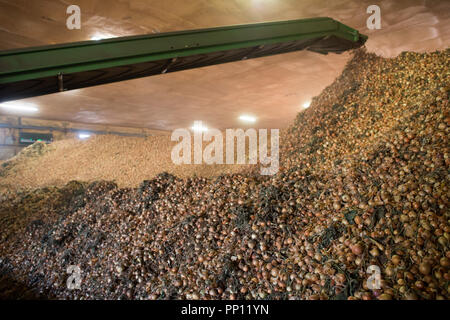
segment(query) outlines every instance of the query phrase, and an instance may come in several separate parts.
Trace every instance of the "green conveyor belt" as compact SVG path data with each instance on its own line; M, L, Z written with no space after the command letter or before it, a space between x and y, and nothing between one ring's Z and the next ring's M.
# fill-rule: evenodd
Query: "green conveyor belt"
M363 46L368 37L361 34L356 30L330 18L315 18L298 20L241 25L206 29L117 38L98 41L91 41L5 51L0 52L0 102L20 99L126 80L231 62L302 50L308 50L324 54L331 53L339 53Z

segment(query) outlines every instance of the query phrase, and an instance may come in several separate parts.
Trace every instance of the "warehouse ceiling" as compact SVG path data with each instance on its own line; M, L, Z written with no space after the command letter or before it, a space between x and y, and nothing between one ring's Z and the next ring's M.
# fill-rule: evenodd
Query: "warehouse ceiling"
M338 1L298 0L174 0L170 1L128 0L86 0L82 1L44 0L35 1L19 0L0 0L0 50L113 37L261 22L328 16L352 27L369 36L368 50L387 57L395 56L404 51L428 51L447 48L450 42L450 1L389 0L377 1L346 0ZM281 128L286 127L313 97L318 94L339 75L350 57L350 53L324 56L310 52L296 52L282 55L215 66L95 87L23 100L24 105L36 105L39 111L31 115L24 113L20 115L45 119L129 126L165 130L191 126L195 120L202 120L208 127L227 128L245 126L238 119L243 113L259 118L254 127ZM72 4L80 5L82 17L82 30L67 30L66 25L66 8ZM367 30L366 21L370 15L366 13L367 6L377 3L381 8L382 30Z

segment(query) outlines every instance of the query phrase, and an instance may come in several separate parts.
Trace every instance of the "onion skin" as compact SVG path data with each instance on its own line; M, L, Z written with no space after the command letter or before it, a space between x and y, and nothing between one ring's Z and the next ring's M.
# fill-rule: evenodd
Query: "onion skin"
M182 179L167 173L158 175L136 186L125 188L110 182L77 183L28 191L0 193L0 267L7 261L17 278L37 280L31 285L57 299L131 299L244 300L257 299L318 300L344 298L351 300L387 300L450 299L448 284L450 280L449 222L448 218L450 147L449 143L450 119L448 104L449 51L429 53L404 53L393 59L384 59L357 49L343 76L313 100L310 108L300 113L292 126L280 133L280 169L274 176L262 176L257 166L232 174L226 168L223 175L209 179L199 176ZM65 269L72 264L79 265L83 273L83 284L81 290L67 290ZM369 279L374 268L381 271L381 288L371 290ZM0 168L0 175L11 174L9 163ZM43 161L47 156L32 161Z

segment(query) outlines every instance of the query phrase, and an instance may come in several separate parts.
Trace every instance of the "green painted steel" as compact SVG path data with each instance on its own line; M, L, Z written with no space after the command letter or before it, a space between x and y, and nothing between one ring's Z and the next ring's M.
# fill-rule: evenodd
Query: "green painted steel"
M91 41L5 51L0 52L0 101L4 101L85 87L170 72L178 71L217 64L305 49L322 53L334 52L338 53L361 46L367 41L367 36L361 34L356 30L330 18L315 18L298 20L252 24L196 30L117 38L98 41Z

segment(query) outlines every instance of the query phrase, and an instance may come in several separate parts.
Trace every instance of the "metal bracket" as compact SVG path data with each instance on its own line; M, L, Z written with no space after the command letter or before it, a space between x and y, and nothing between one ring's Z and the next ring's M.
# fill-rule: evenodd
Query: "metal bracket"
M59 92L63 92L65 91L64 86L64 80L63 73L58 73L58 88Z
M177 60L176 56L175 58L173 58L165 65L163 71L162 69L161 74L163 74L167 73L169 69Z

